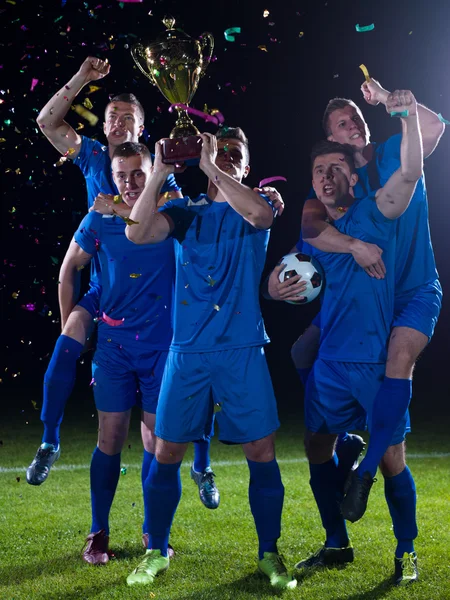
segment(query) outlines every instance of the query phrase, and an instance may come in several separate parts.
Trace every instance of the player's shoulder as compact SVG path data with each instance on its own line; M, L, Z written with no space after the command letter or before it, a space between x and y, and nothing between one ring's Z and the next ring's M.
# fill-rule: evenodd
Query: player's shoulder
M103 145L98 140L86 137L87 136L81 136L81 144L79 152L74 161L75 164L79 163L80 164L87 161L93 164L100 163L108 159L109 161L108 147Z
M86 214L81 223L80 227L82 226L92 231L97 232L102 228L103 215L95 211L91 211Z

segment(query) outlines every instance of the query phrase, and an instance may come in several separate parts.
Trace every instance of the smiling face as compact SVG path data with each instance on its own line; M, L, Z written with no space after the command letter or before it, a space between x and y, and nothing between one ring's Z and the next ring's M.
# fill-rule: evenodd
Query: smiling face
M123 200L126 204L132 208L140 196L145 186L147 179L150 177L152 164L150 159L139 154L127 157L115 157L112 162L113 176L114 181Z
M353 173L343 153L338 152L316 156L312 169L312 184L317 197L325 206L334 207L344 198L349 195L350 189L357 183L357 175Z
M231 138L220 138L217 140L218 150L216 161L216 165L223 171L235 179L240 182L246 177L250 171L250 167L248 164L248 154L245 145L239 140Z
M142 121L142 117L139 108L134 104L118 101L109 104L106 109L105 117L105 121L103 125L103 129L109 145L115 147L126 142L137 142L144 128Z
M344 144L350 144L359 150L365 149L370 139L370 132L366 123L359 109L352 105L348 105L343 108L338 108L331 113L328 118L328 128L331 133L327 139L333 141Z

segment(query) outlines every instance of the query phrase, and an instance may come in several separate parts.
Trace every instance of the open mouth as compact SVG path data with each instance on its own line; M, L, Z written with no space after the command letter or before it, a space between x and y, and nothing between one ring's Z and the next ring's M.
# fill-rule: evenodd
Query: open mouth
M335 187L327 184L323 188L323 192L325 196L331 196L333 195L335 191Z
M125 196L126 194L127 199L132 200L137 200L141 194L141 189L140 191L132 192L126 192Z
M354 133L351 137L350 135L350 140L352 140L352 141L363 137L361 133L359 132Z
M117 130L113 132L112 131L112 136L115 137L123 137L125 134L125 132L121 130Z

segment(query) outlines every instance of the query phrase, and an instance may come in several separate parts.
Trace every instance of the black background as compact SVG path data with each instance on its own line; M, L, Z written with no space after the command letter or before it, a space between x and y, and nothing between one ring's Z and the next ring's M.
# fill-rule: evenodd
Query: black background
M117 0L38 2L1 2L1 98L0 143L2 198L1 344L3 351L0 388L4 410L14 414L35 414L33 406L40 407L43 375L60 328L57 294L58 270L73 232L86 211L86 193L82 174L70 162L55 168L59 156L36 127L35 118L48 99L70 79L88 54L110 59L112 73L98 84L102 89L88 96L101 120L94 129L71 111L67 118L72 125L85 124L82 134L104 140L100 124L109 95L126 91L135 93L144 105L149 146L171 130L175 118L167 112L168 103L135 68L128 47L138 40L151 40L164 30L161 20L166 13L176 16L177 24L194 37L208 30L216 37L214 57L192 103L196 108L218 108L225 116L227 125L241 125L250 140L252 170L247 183L255 186L263 178L282 174L288 181L277 185L286 203L286 211L273 228L267 261L267 270L297 242L302 206L310 185L308 154L313 143L322 137L321 118L328 99L335 96L350 97L360 104L371 128L372 139L382 141L399 130L399 121L389 118L383 107L371 107L364 104L359 89L364 77L358 67L362 61L386 89L412 89L418 100L450 119L450 4L445 1L330 0L286 1L217 0L213 2L158 0L120 4ZM448 298L450 288L449 243L450 203L449 193L450 139L447 131L435 153L425 162L431 227L437 263L444 290L444 306L433 342L417 365L415 389L416 406L424 406L432 420L448 413L450 390L446 371L449 351L450 312ZM271 344L266 350L279 403L288 414L300 413L301 388L290 361L289 348L319 308L317 303L304 307L261 301ZM188 196L207 190L205 178L197 168L178 178ZM91 403L89 360L84 359L76 389L79 399ZM234 42L225 42L223 30L234 26L242 27ZM357 33L356 25L376 24L373 32ZM40 79L34 91L30 91L32 78ZM200 127L213 132L213 126L197 122ZM265 8L271 15L263 18Z

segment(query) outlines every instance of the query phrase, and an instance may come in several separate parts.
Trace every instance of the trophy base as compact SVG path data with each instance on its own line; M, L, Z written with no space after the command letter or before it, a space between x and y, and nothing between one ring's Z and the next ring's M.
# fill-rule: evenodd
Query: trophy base
M163 163L168 164L182 163L197 164L200 158L202 147L202 138L197 135L163 140L162 152L163 154Z

